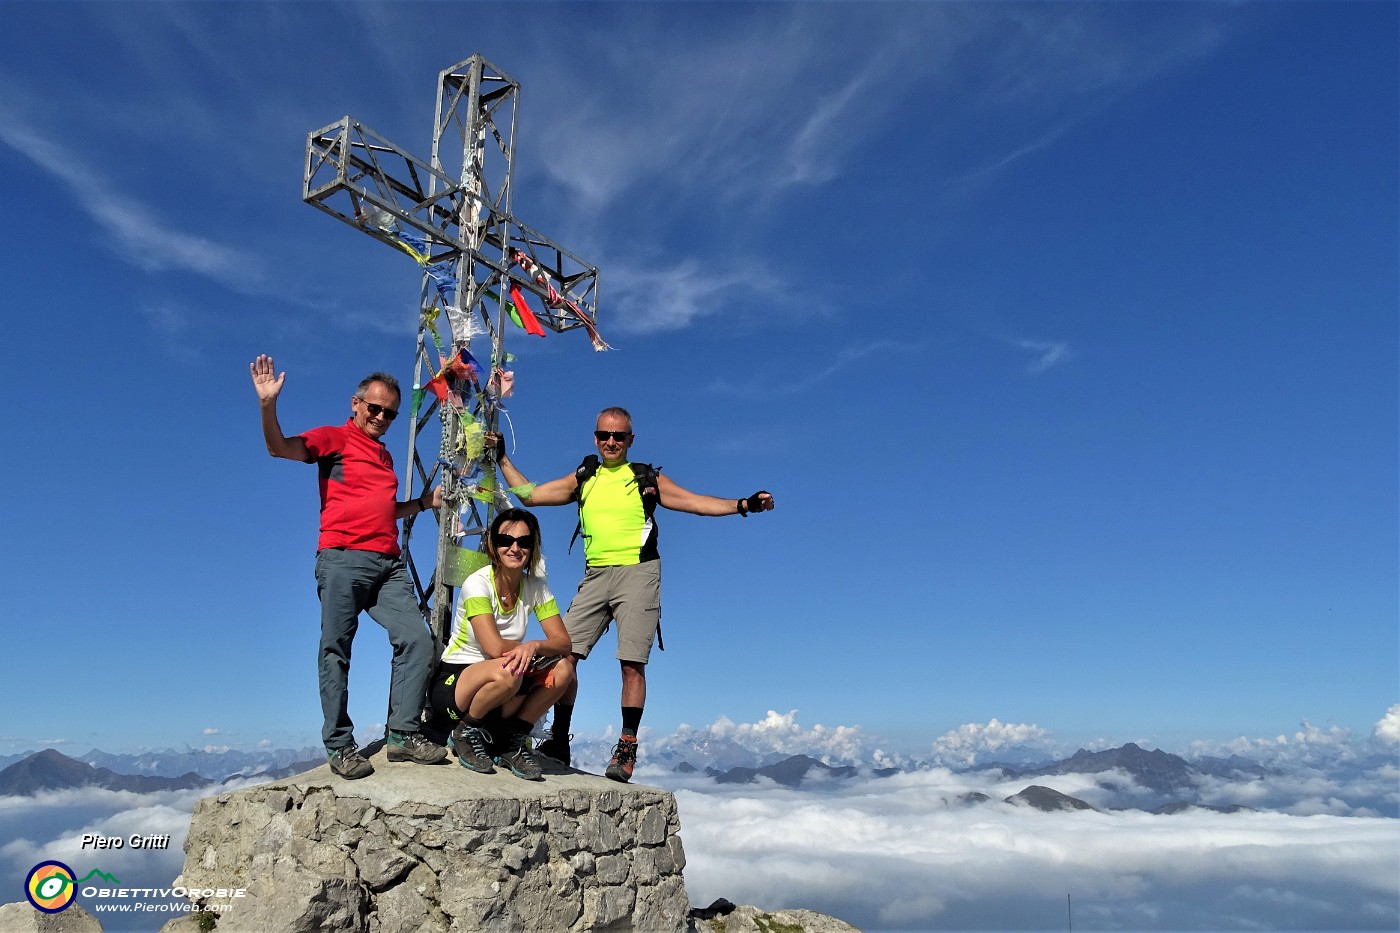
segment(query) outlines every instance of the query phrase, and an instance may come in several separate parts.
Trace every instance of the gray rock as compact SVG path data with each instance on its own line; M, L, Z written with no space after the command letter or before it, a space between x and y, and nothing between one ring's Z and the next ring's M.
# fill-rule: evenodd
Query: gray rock
M0 905L0 930L4 933L102 933L102 924L75 902L60 912L51 914L39 911L26 901Z
M321 767L295 777L199 801L190 825L181 884L193 889L243 889L243 896L204 904L221 908L218 933L355 931L365 933L457 933L461 931L533 931L638 930L647 933L683 933L689 908L681 872L684 861L675 802L669 793L642 785L622 785L589 775L553 767L542 782L523 782L508 774L480 775L455 767L389 763L381 750L372 756L377 772L368 778L348 783Z
M860 933L859 929L833 917L803 909L790 909L767 911L751 906L739 906L731 912L712 919L693 920L690 929L693 933Z

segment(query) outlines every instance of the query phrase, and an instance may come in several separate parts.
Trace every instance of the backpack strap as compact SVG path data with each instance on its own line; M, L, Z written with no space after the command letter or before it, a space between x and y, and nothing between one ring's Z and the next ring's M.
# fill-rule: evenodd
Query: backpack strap
M581 513L583 505L582 489L586 481L594 476L600 465L600 458L595 453L585 456L575 471L576 486L572 497L578 504L579 517L566 553L571 553L572 547L581 532Z
M661 469L649 464L630 462L636 480L638 492L642 499L644 510L644 518L651 519L659 502L659 482L658 475Z

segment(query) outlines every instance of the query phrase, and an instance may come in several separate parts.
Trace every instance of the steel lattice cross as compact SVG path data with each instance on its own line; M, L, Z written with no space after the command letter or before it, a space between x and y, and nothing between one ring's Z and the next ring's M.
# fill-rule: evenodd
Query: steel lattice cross
M465 456L461 449L472 422L494 430L499 399L490 389L488 372L475 383L459 379L445 401L422 390L442 368L470 346L472 336L490 337L490 370L505 366L504 340L513 287L534 298L527 302L542 326L558 333L584 327L598 350L606 348L595 330L598 269L515 219L510 208L519 85L479 54L440 73L430 162L422 161L349 116L308 135L302 199L371 236L414 257L424 266L415 357L414 393L404 485L408 494L429 488L440 473L445 505L438 515L433 571L425 584L413 558L414 519L404 520L403 551L425 619L441 643L450 631L454 562L459 554L458 540L481 535L496 510L494 463L490 458ZM436 414L442 425L437 455L427 462L421 454L432 445L420 440ZM451 348L439 346L436 321L450 324ZM472 468L481 470L475 483L464 481Z

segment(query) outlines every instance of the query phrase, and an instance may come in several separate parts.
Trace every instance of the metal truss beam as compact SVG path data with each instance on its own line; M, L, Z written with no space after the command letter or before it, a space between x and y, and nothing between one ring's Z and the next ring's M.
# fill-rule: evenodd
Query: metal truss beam
M559 333L585 328L597 349L606 349L595 329L598 292L598 269L513 216L511 199L519 84L478 54L439 74L431 158L424 162L349 115L308 135L303 183L303 200L379 241L409 254L424 267L405 486L410 496L440 480L445 504L436 517L435 563L426 578L417 566L423 550L414 544L414 518L404 520L403 549L425 618L441 643L450 631L453 587L447 570L467 551L466 540L481 535L504 497L496 487L495 462L471 446L481 430L495 429L500 398L487 379L506 364L505 338L515 287L541 326ZM464 377L451 371L454 363L486 356L470 350L473 338L490 338L489 372ZM444 311L450 325L450 348L442 346L437 329ZM435 420L441 424L437 445L430 442Z

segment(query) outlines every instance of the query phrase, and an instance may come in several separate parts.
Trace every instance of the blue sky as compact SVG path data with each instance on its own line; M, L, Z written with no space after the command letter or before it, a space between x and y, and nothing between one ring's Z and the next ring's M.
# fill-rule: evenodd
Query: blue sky
M1291 733L1303 722L1366 733L1400 700L1397 555L1397 7L1393 4L334 5L13 3L0 5L0 166L7 180L3 260L12 404L0 549L10 570L0 691L0 750L316 742L315 470L265 456L246 364L264 351L289 373L280 413L289 431L344 420L353 384L373 368L410 376L419 282L413 262L299 201L305 134L347 114L426 157L438 71L479 51L521 83L515 214L600 267L600 329L617 351L594 355L580 333L515 340L517 462L533 480L566 474L589 449L596 409L622 403L636 416L637 454L692 490L731 497L772 489L779 510L749 521L662 515L666 652L654 657L646 725L657 731L799 710L802 723L853 726L915 751L969 724L1014 724L1082 744L1223 742ZM352 712L363 732L382 720L389 659L382 633L366 619L352 669ZM617 722L617 674L607 651L585 666L576 731L596 733ZM582 561L564 550L575 516L560 508L541 512L554 591L572 593ZM401 424L386 439L401 464L408 444Z

